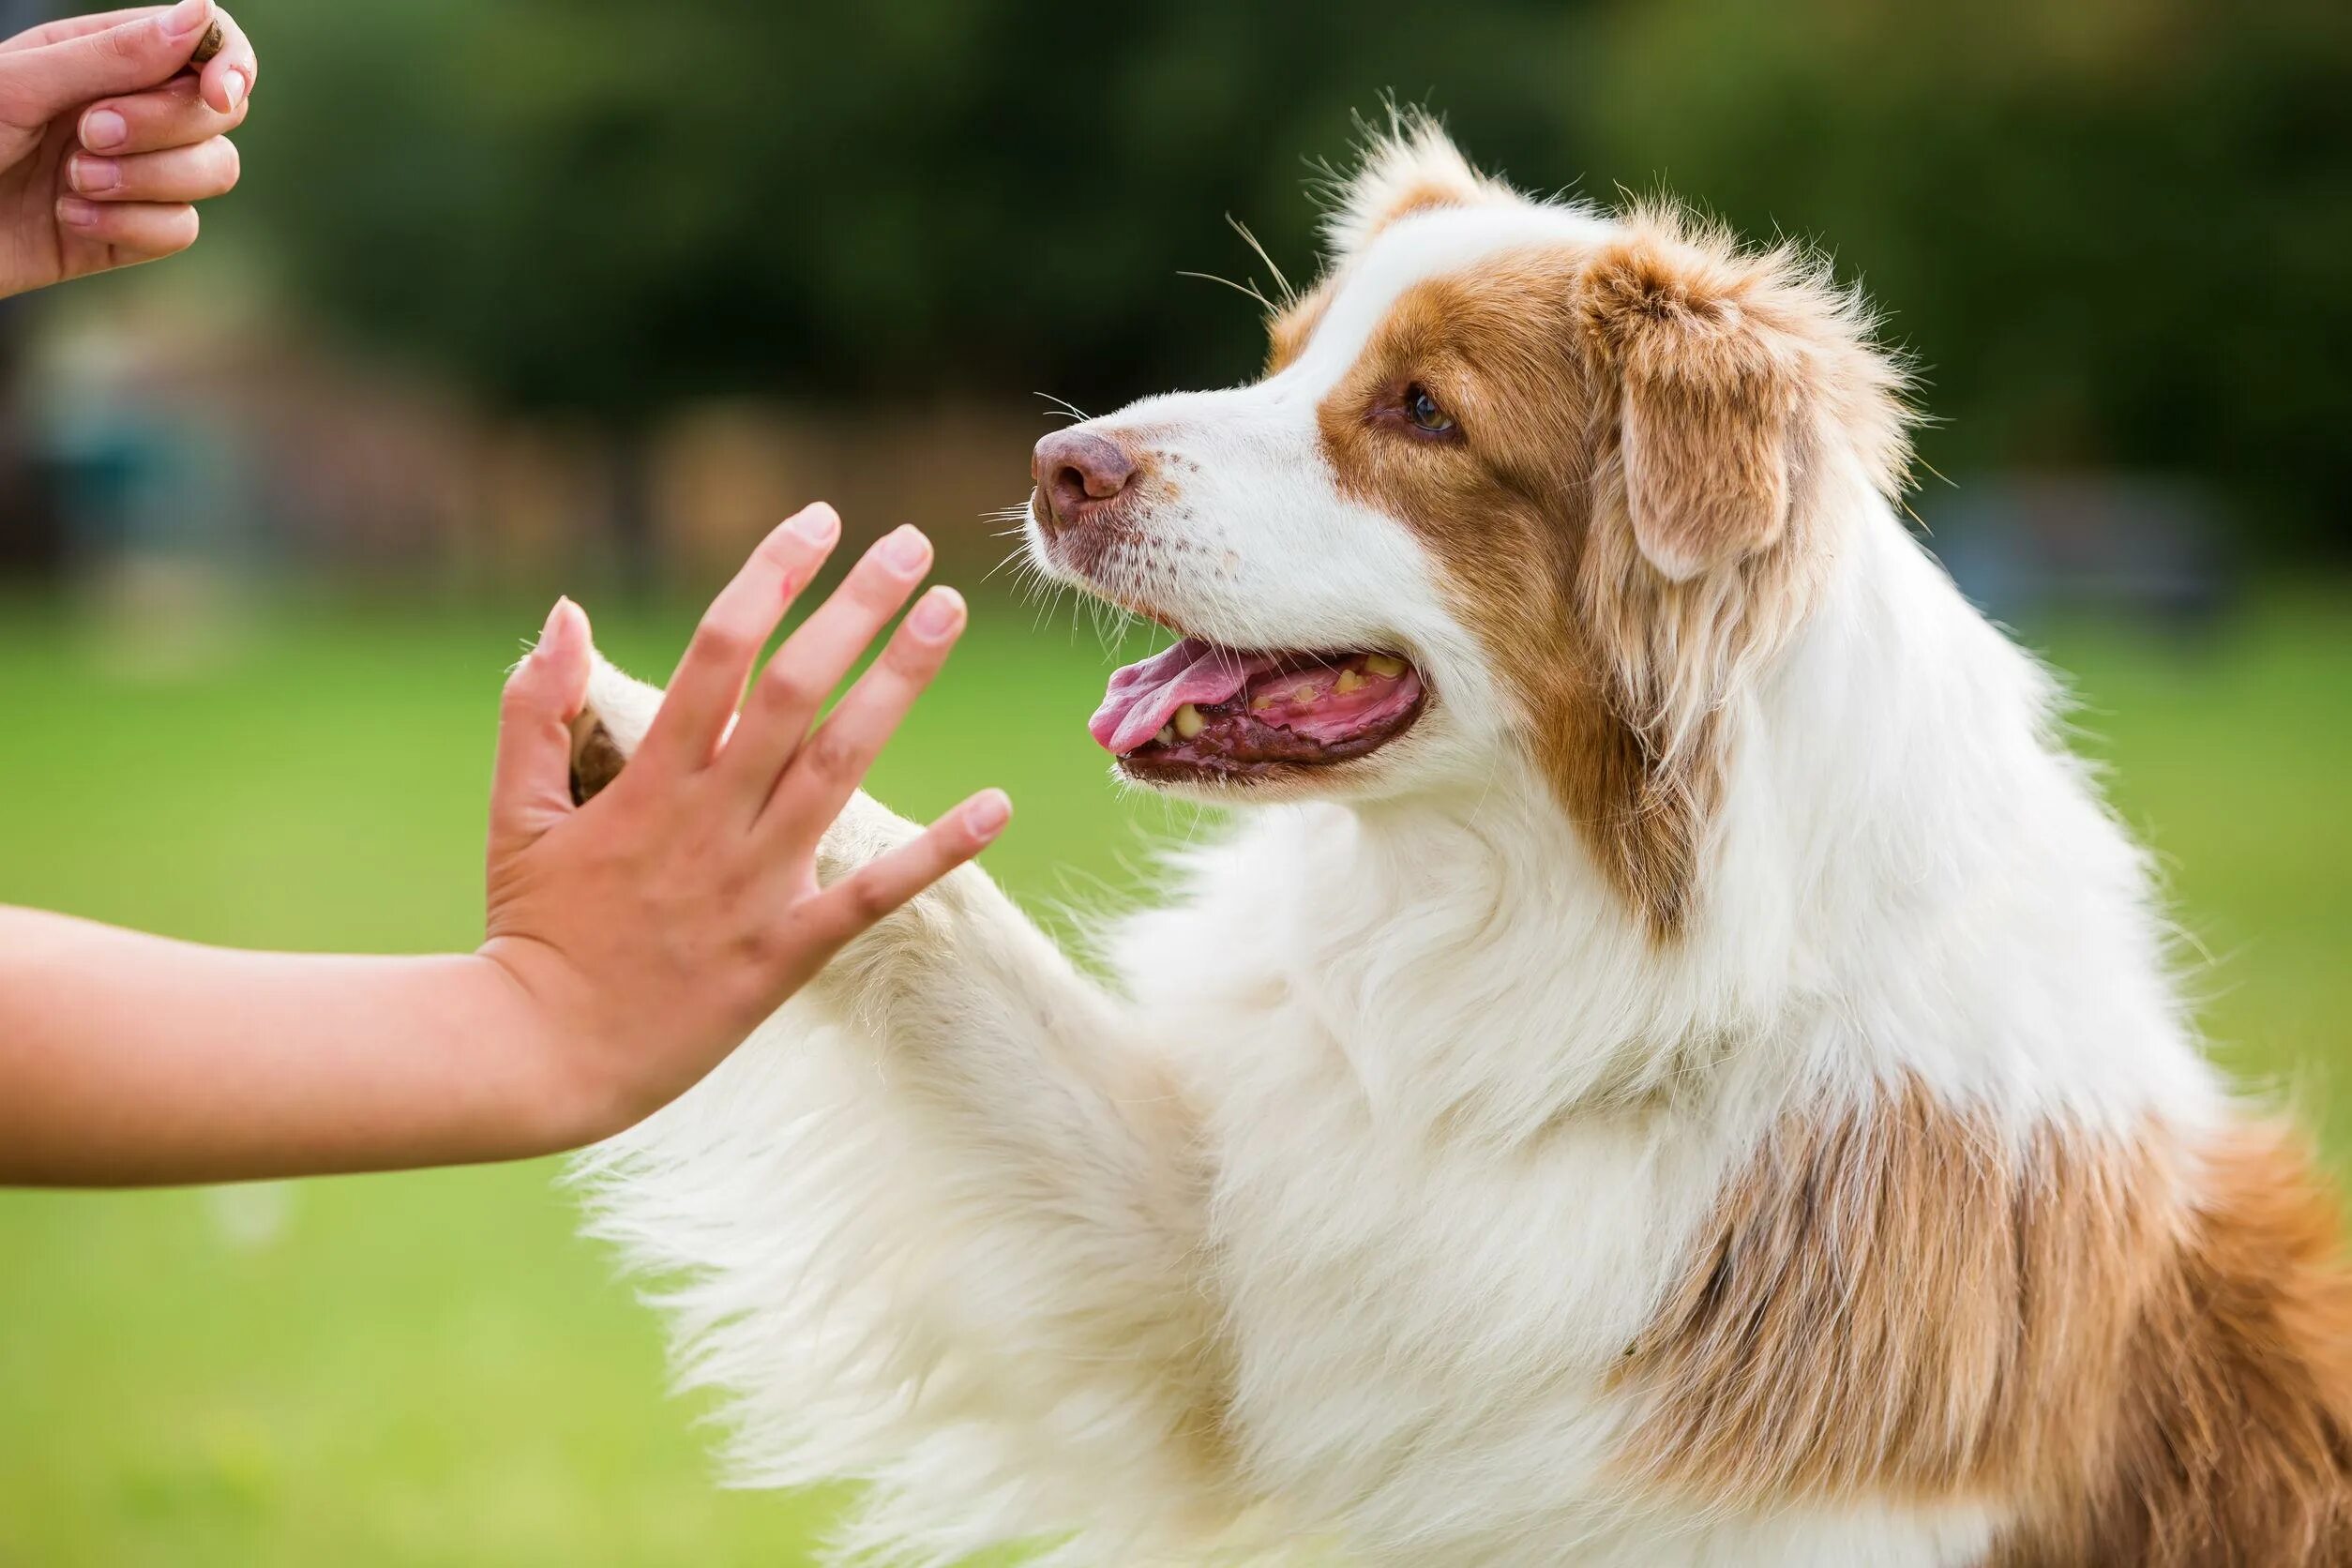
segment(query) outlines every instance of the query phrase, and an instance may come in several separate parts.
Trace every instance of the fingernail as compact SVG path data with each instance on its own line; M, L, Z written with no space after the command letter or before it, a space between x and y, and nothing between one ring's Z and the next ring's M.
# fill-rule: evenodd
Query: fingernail
M789 520L788 529L794 536L812 546L822 547L830 545L838 535L840 523L837 514L827 505L818 503L805 508Z
M565 612L572 603L567 596L560 596L551 607L534 652L560 647L569 618Z
M100 209L98 204L74 197L66 197L58 200L55 210L59 220L70 227L84 228L93 226L98 219Z
M930 553L929 543L921 533L912 525L902 525L882 541L881 548L884 559L888 564L904 571L918 570L927 563Z
M962 616L963 607L960 596L955 590L942 586L931 590L921 598L909 615L909 626L914 633L927 640L938 640L953 630Z
M68 179L74 189L86 193L94 193L112 189L120 183L120 165L116 159L84 155L76 155L68 160Z
M207 21L211 12L211 0L181 0L158 20L165 35L176 39L193 33Z
M83 145L94 150L101 151L120 145L128 139L128 126L125 117L118 112L109 109L96 109L83 115L79 136Z
M222 112L227 113L234 110L245 95L247 89L243 72L233 68L222 75L222 90L226 101Z
M1000 834L1009 821L1012 809L1009 798L1003 791L992 789L983 792L965 808L964 819L967 829L975 838L989 839Z

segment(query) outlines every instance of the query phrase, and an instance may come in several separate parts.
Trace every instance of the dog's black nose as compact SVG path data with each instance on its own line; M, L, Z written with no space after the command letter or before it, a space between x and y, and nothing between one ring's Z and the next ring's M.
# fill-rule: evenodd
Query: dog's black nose
M1087 522L1118 499L1137 472L1137 464L1117 444L1103 435L1078 429L1053 431L1035 445L1032 473L1048 516L1039 519L1055 528L1076 527Z

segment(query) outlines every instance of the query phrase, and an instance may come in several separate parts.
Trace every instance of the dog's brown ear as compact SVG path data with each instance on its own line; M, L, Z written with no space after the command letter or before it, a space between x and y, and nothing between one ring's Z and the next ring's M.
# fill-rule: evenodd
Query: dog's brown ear
M1787 524L1790 502L1790 444L1802 385L1801 352L1774 322L1772 259L1741 258L1724 246L1690 244L1669 226L1637 220L1592 259L1582 277L1581 312L1606 383L1616 387L1624 501L1637 546L1658 572L1678 582L1772 545Z
M1411 214L1445 207L1467 206L1518 199L1507 187L1475 171L1435 119L1420 110L1392 110L1387 128L1368 141L1354 170L1331 188L1332 204L1322 225L1332 261L1343 264L1362 250L1382 229Z

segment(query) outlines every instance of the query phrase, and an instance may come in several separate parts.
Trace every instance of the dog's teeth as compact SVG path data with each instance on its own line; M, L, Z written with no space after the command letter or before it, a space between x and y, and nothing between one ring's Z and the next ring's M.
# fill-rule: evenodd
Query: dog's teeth
M1294 688L1290 699L1298 704L1311 704L1317 699L1318 689L1313 684L1303 684Z
M1365 656L1364 667L1370 673L1384 678L1394 679L1401 675L1407 667L1404 661L1389 655L1377 653Z
M1154 737L1156 743L1162 745L1173 745L1178 736L1174 727L1164 725Z
M1259 693L1252 698L1249 706L1252 712L1262 713L1271 709L1275 703L1275 699L1271 693Z
M1349 693L1361 687L1364 684L1362 675L1352 668L1342 670L1334 684L1334 691L1341 694Z
M1193 703L1186 703L1179 708L1175 716L1172 728L1177 736L1188 740L1199 735L1205 727L1206 721Z

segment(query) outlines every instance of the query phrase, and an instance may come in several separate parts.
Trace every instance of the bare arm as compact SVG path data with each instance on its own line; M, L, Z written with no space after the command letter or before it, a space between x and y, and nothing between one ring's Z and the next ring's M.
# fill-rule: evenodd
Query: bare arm
M761 644L838 536L831 510L814 506L773 533L707 612L626 779L581 808L570 799L570 722L585 700L591 659L586 618L564 602L505 690L490 814L488 939L475 954L413 957L259 954L207 948L32 912L0 909L0 1183L128 1184L370 1169L518 1157L571 1147L627 1127L697 1081L857 932L993 839L1010 811L1001 793L986 791L852 881L822 886L813 861L819 837L962 630L962 602L943 588L925 596L858 686L812 733L818 705L928 569L928 543L910 528L883 541L812 620L832 633L818 643L794 636L738 723L735 704Z
M389 957L251 953L199 946L42 912L0 909L0 1183L134 1185L505 1159L552 1151L596 1137L609 1114L584 1075L565 1073L540 1011L506 971L482 955Z

